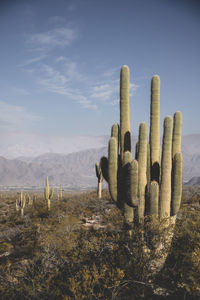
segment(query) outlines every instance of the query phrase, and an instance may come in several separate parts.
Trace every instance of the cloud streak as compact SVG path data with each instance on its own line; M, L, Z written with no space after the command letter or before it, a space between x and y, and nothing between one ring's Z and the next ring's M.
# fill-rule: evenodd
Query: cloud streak
M37 33L30 35L27 39L27 43L31 50L33 51L48 52L53 49L57 47L62 48L69 46L77 37L77 33L76 30L69 27L62 27L58 28L55 28L48 31Z
M117 105L119 97L119 79L117 79L118 72L112 72L111 78L106 77L109 72L109 69L107 73L102 73L101 79L96 76L92 78L89 75L88 77L83 75L79 68L79 64L75 61L69 59L68 57L58 56L51 65L47 64L40 63L38 67L32 72L36 73L38 84L43 87L47 91L66 96L67 99L79 103L83 107L87 109L98 109L102 104L109 105ZM130 96L135 91L136 91L139 86L133 83L130 83Z
M11 104L7 104L6 102L0 101L0 122L1 128L12 130L28 128L32 123L37 122L41 120L41 117L34 114L30 112L24 107Z

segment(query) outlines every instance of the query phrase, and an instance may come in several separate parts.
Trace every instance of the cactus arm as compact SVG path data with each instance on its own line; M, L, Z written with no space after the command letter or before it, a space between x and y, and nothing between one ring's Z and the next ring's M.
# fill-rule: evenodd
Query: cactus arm
M149 213L150 207L150 193L151 177L151 169L150 152L150 145L148 142L147 147L147 166L146 175L147 179L146 194L146 202L145 209L147 214Z
M100 161L100 165L102 173L103 178L107 181L105 182L108 182L108 161L107 157L103 156L104 157L101 157Z
M123 66L120 73L120 151L121 161L123 161L123 156L125 151L131 151L130 127L130 123L129 102L129 74L129 70L128 66Z
M48 200L49 198L49 188L48 177L46 177L45 184L44 194L45 200Z
M174 115L173 129L173 133L172 150L172 159L174 159L175 154L179 152L181 152L181 140L182 122L182 113L180 111L176 111Z
M152 167L151 176L151 180L155 180L159 183L159 170L160 160L160 79L158 75L154 75L152 79L151 84L151 98L150 119L150 149L151 169Z
M113 124L113 125L111 129L111 137L115 137L115 138L117 142L117 151L119 151L119 127L118 123L117 123Z
M138 161L133 159L130 165L130 202L134 208L135 207L138 206Z
M19 211L20 207L19 203L19 199L16 199L16 211Z
M49 195L49 199L52 200L53 198L54 192L54 188L52 186L51 191Z
M181 202L182 192L182 166L183 162L182 158L182 154L183 153L179 152L175 154L173 162L173 167L172 190L172 198L171 211L171 215L173 216L177 214L179 210Z
M150 215L154 215L154 216L158 217L159 209L158 210L159 206L159 183L158 185L157 181L152 181L150 185Z
M111 197L113 201L117 202L118 198L117 196L118 192L117 180L118 166L118 161L117 146L117 142L115 138L113 137L111 137L109 141L108 156L108 175L109 189Z
M100 175L99 168L99 164L97 163L96 162L95 167L96 175L98 179L99 182L100 180Z
M146 172L147 168L147 130L148 132L147 124L145 123L141 123L139 129L139 137L138 166L138 192L139 202L138 211L139 219L141 219L144 217L145 203L145 190L147 182Z
M173 120L171 116L167 116L164 121L163 145L162 155L161 168L161 172L160 203L160 217L162 218L171 216L170 215L171 191L171 182L172 160L172 134Z
M138 150L139 144L140 143L136 142L135 149L135 159L138 160Z
M121 197L123 197L124 211L125 222L128 224L133 222L134 214L133 207L129 205L128 200L127 202L130 193L130 189L129 180L128 181L129 174L128 169L130 169L130 165L132 161L132 155L130 151L125 151L127 152L124 152L122 168L123 168L123 188Z

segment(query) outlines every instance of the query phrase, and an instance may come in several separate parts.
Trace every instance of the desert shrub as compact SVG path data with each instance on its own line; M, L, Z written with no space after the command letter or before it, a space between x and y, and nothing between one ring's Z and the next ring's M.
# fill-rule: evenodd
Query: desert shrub
M156 253L155 243L161 241L165 232L158 221L152 223L145 219L145 232L149 232L146 236L142 226L135 227L130 237L130 231L123 227L123 219L118 209L111 203L107 192L103 191L103 199L98 201L96 192L78 193L74 195L67 194L62 201L53 199L50 212L47 211L47 206L42 198L38 198L34 207L26 208L23 218L12 209L8 211L8 215L0 217L0 299L45 299L68 299L73 300L85 299L89 300L98 299L128 300L141 299L182 299L198 299L200 286L199 281L200 276L199 263L200 220L198 207L186 201L178 216L172 246L165 265L157 275L150 271L152 261L159 258L163 253ZM98 216L102 226L84 226L82 219ZM153 245L151 252L146 251L146 242ZM11 205L15 205L14 197Z
M157 282L161 285L165 287L169 290L173 297L176 297L180 299L199 299L200 295L200 285L199 281L200 275L200 215L199 210L190 210L185 208L182 211L182 217L177 222L177 224L170 253L167 260L164 268L161 273L157 279Z

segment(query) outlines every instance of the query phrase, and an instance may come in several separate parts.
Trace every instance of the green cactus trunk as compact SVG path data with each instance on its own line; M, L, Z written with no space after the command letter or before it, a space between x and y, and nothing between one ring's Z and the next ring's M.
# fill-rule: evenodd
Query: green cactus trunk
M100 200L102 197L102 183L100 180L98 183L98 199Z
M159 186L157 182L158 181L152 181L150 185L150 215L153 216L153 215L157 217L158 217L159 211Z
M118 123L117 123L113 124L113 125L111 129L111 137L114 137L116 139L117 143L117 153L119 150L119 127Z
M139 200L138 215L140 220L144 217L145 205L145 193L147 181L146 171L147 169L147 133L148 129L146 123L141 123L139 129L139 140L138 159L138 194Z
M173 120L171 116L167 116L164 121L163 145L162 159L161 164L161 180L160 201L160 217L162 218L171 216L170 215L171 193L171 182L172 160L172 138Z
M135 159L138 160L138 152L139 142L136 142L135 149Z
M145 207L146 213L149 213L150 209L150 193L151 177L151 168L150 151L150 145L148 142L147 147L147 166L146 175L147 179L146 196L146 203Z
M152 79L151 84L151 99L150 120L150 149L151 169L151 180L155 180L159 183L159 177L160 173L159 169L160 163L160 79L158 75L154 75Z
M121 161L123 161L123 156L125 151L131 151L131 147L130 126L130 122L129 101L129 69L127 66L123 66L121 70L120 77L120 151Z
M96 163L95 165L96 175L98 179L97 192L97 194L99 201L102 197L102 186L103 176L101 168L101 162L100 164Z
M130 224L133 222L134 214L133 207L131 206L127 203L128 195L130 192L130 186L128 186L128 183L129 181L127 177L129 175L127 170L130 168L130 165L132 161L132 155L130 151L126 151L125 153L124 151L124 157L122 166L123 168L123 177L124 181L123 184L124 188L123 191L123 195L120 195L123 197L124 209L124 215L126 224Z
M173 216L177 214L179 210L181 202L182 192L182 166L183 162L182 158L182 154L183 153L179 152L175 154L173 161L173 170L172 189L172 200L171 215Z
M109 141L108 156L108 176L109 190L112 200L116 202L118 201L118 196L117 198L118 192L117 180L118 178L118 157L117 142L115 138L116 137L111 137Z
M176 111L174 115L173 129L173 133L172 150L172 158L174 159L175 154L179 152L181 152L181 140L182 122L182 113L180 111Z
M132 160L132 161L129 168L129 181L128 198L128 203L130 203L130 205L134 207L138 206L138 161L136 160Z

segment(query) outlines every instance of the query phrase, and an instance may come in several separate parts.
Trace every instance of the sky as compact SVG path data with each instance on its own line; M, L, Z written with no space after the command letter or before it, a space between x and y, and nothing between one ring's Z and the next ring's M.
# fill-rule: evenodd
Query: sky
M200 2L192 0L71 0L33 0L0 0L0 132L5 137L13 136L13 132L24 135L32 134L43 136L97 136L110 134L110 129L113 123L119 122L119 82L120 68L124 65L128 65L130 69L130 112L132 135L138 135L139 123L144 121L149 124L150 102L150 83L153 75L158 74L161 79L161 126L166 115L173 115L176 110L181 110L183 114L183 135L200 133Z

